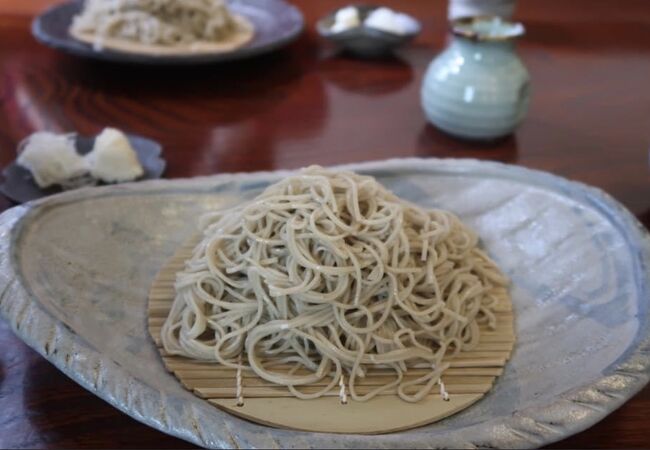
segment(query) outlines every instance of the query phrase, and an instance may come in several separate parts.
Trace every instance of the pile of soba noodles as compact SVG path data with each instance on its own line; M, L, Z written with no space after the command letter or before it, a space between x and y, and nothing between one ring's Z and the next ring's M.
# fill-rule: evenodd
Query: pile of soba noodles
M495 264L478 246L478 237L453 214L442 210L426 210L398 198L371 177L310 167L269 187L250 203L205 216L202 239L177 277L175 301L162 330L162 342L167 353L216 362L229 367L254 371L260 378L288 388L297 398L316 398L343 384L353 400L364 401L390 389L405 401L416 402L434 390L451 357L478 345L480 324L495 327L494 305L507 295L507 281ZM358 394L355 384L373 368L387 368L395 377L369 392ZM315 383L323 388L317 392L301 393L301 387ZM405 378L412 368L425 369L423 376Z
M191 44L197 42L218 42L226 40L242 27L250 27L249 23L242 18L231 14L224 0L86 0L82 12L75 18L71 29L73 33L92 33L100 43L102 39L112 38L150 45L175 46Z

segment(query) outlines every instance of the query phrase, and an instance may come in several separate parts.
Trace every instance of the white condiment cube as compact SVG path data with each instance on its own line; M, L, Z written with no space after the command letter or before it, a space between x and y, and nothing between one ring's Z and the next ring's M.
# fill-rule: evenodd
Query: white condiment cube
M63 184L69 180L84 175L87 171L83 157L78 154L75 147L75 140L73 135L60 135L49 132L36 132L23 141L20 145L17 164L29 170L38 186L42 188Z
M372 11L366 18L364 22L365 26L394 34L403 35L412 31L413 26L412 19L408 16L404 14L396 12L386 7L381 7Z
M359 13L358 9L352 6L351 6L340 9L336 12L334 24L331 26L330 30L335 33L344 31L360 26L361 22Z
M109 183L131 181L136 179L144 173L143 169L139 162L137 155L130 144L127 137L121 131L111 128L106 128L102 132L96 139L92 151L85 156L86 162L92 177Z

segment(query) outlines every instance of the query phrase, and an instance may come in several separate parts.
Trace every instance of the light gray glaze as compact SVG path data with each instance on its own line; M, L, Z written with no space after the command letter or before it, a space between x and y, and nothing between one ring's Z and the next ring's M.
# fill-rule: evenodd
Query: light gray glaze
M491 140L511 134L524 119L528 109L530 94L530 76L515 48L514 39L524 34L523 24L505 21L497 17L477 17L458 20L452 23L454 34L446 49L434 58L424 76L421 88L421 103L428 121L449 134L471 140Z
M517 344L511 360L492 391L474 406L438 423L405 432L379 436L328 435L280 430L252 424L222 412L184 390L165 370L146 329L146 292L156 272L194 230L199 212L243 201L288 172L225 175L187 180L157 181L75 191L11 209L0 217L0 311L20 337L78 383L136 419L165 432L207 447L400 447L535 447L566 437L597 422L641 389L649 380L650 350L648 323L650 240L645 229L617 202L601 191L548 174L512 166L469 160L410 159L368 163L346 167L374 175L397 194L428 207L441 207L455 212L479 232L488 251L513 280L512 294L516 315Z

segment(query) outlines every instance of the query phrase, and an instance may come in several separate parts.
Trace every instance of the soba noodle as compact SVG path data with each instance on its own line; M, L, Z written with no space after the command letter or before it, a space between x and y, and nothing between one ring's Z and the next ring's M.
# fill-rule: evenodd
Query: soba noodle
M417 402L432 391L449 365L448 360L460 352L475 348L480 339L479 324L495 327L494 305L506 294L508 282L488 256L478 247L478 237L453 214L440 210L426 210L396 197L371 177L312 167L269 187L251 203L205 216L203 238L177 277L175 301L162 330L162 342L167 353L215 362L240 370L251 370L264 380L287 387L298 399L316 398L344 384L351 399L362 402L390 389L405 401ZM395 378L361 395L355 384L373 368L391 368ZM427 368L425 376L405 378L411 368ZM303 392L300 387L318 383L322 390Z
M73 30L77 32L91 32L99 39L111 37L152 45L176 46L201 41L205 42L222 41L237 30L238 23L229 12L224 0L86 0L82 13L74 18Z

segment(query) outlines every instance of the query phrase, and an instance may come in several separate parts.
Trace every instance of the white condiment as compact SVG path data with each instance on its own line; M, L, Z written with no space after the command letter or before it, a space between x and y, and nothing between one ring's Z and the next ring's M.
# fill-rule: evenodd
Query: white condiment
M48 132L38 132L31 135L20 144L19 153L17 164L29 170L38 186L44 188L54 185L60 185L71 179L84 175L87 171L83 157L78 154L75 147L75 140L73 135L59 135Z
M92 151L85 156L87 166L92 176L97 179L110 183L115 182L122 182L135 180L144 173L143 169L139 162L137 155L124 134L119 130L112 128L106 128L102 132L96 139Z
M380 7L369 13L364 22L364 26L394 34L403 35L413 31L416 26L408 15L396 12L386 7Z
M330 28L332 32L337 33L351 29L360 26L361 22L359 13L358 9L352 6L348 6L341 9L337 11L335 15L335 19L334 23Z

